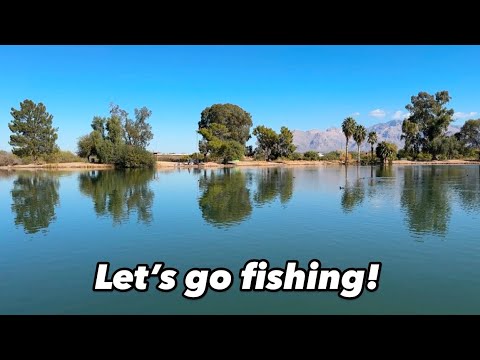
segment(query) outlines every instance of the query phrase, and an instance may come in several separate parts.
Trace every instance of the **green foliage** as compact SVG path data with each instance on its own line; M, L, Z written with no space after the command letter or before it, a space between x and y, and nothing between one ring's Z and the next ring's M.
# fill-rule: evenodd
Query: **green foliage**
M263 159L267 161L277 159L278 155L276 151L276 148L279 142L279 137L277 133L272 129L266 127L262 125L256 127L253 131L253 135L257 137L257 145L258 152L264 153L265 158Z
M463 153L466 155L471 155L476 151L480 150L480 119L475 120L469 120L465 122L457 136L464 146Z
M293 143L293 134L288 128L283 126L282 128L281 126L280 133L278 139L277 152L278 150L278 157L280 157L289 158L293 153L296 149L296 147Z
M312 150L305 152L303 155L304 160L314 161L318 161L321 159L317 151L313 151Z
M293 143L293 133L286 127L282 127L278 135L273 129L262 126L257 126L253 131L253 135L257 137L257 144L258 146L256 152L264 154L264 159L268 161L277 159L281 157L284 158L290 158L297 147Z
M113 156L114 162L117 167L124 168L150 168L154 167L155 163L155 159L152 153L140 147L132 145L128 145L124 144L117 148L118 153Z
M324 155L321 159L321 160L332 161L336 160L340 160L340 158L343 153L339 151L334 151L324 154Z
M291 160L303 160L303 154L298 152L293 152L290 157Z
M226 163L230 161L243 159L245 147L243 145L236 141L233 140L223 141L220 147L219 156L223 157L223 162Z
M451 100L448 91L441 91L432 96L426 92L419 92L417 96L411 96L411 104L406 105L406 109L409 111L410 115L402 124L402 138L405 139L405 150L414 157L421 151L430 153L435 160L437 154L438 146L432 146L432 142L439 137L444 136L449 124L453 121L453 117L454 109L446 109L446 104Z
M376 144L378 140L377 133L374 131L372 131L368 133L367 141L371 146L370 162L375 161L374 152L374 148L375 142Z
M416 160L421 161L431 161L432 159L432 155L430 153L424 152L422 152L418 154Z
M365 141L367 135L366 130L366 128L362 125L357 125L353 134L353 138L354 140L357 144L357 160L360 164L360 148L361 144Z
M56 142L58 137L57 132L59 130L52 127L53 116L47 112L44 103L35 104L33 101L26 99L20 105L20 110L11 107L12 121L7 125L12 133L9 143L12 147L12 153L20 157L25 157L30 156L36 161L43 155L47 155L52 153L57 149Z
M5 152L7 151L0 151L0 166L9 166L18 165L22 164L22 159L15 155L11 153Z
M140 148L145 149L153 138L153 134L151 130L151 125L147 123L148 118L152 115L152 111L145 107L140 108L142 109L135 109L135 121L130 119L126 119L125 124L125 140L127 145L131 145L136 146Z
M346 138L346 144L345 151L346 155L345 160L347 163L349 158L348 155L348 145L350 137L354 134L357 125L355 121L352 117L347 117L342 123L342 130Z
M380 158L381 162L384 163L388 160L390 162L396 158L397 152L398 150L396 145L395 144L384 141L383 141L377 145L376 150L376 154L378 158Z
M439 136L432 141L430 145L431 153L438 154L437 157L439 160L452 159L458 158L462 149L461 143L460 143L455 136L448 136L450 137L443 136Z
M72 153L73 152L67 151L58 150L50 154L46 155L45 155L41 158L47 163L64 163L79 162L83 162L83 159Z
M213 135L223 140L233 140L239 142L243 147L250 138L250 129L253 123L252 120L251 115L240 107L233 104L215 104L204 109L201 114L201 118L198 124L199 134L201 129L207 128L208 129L212 129L212 124L223 125L226 130L221 137L213 131Z
M90 134L80 137L77 144L77 155L83 158L87 158L92 155L97 156L101 163L105 163L114 164L118 167L126 168L139 167L153 167L155 163L154 155L144 149L153 137L151 130L151 126L147 123L147 119L151 116L151 111L144 107L140 109L135 109L135 121L130 120L126 111L121 109L118 105L111 104L110 111L110 117L106 118L95 116L92 121L91 126L93 130Z

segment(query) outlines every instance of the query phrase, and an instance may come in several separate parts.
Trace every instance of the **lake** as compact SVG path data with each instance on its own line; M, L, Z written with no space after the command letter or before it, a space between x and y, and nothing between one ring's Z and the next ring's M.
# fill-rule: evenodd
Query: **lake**
M285 168L178 169L169 171L115 170L66 172L57 171L13 172L0 171L0 216L1 244L0 267L0 314L480 314L480 165L452 166L408 166L385 167L332 166ZM357 299L349 300L340 298L337 292L315 291L239 292L239 271L249 259L267 259L272 267L284 268L286 260L298 260L301 267L306 268L310 259L318 259L323 267L344 269L368 267L369 262L382 262L378 289L372 292L364 291ZM148 292L96 292L92 290L96 266L99 261L110 262L110 270L163 261L166 267L179 269L178 286L171 292L155 291L153 279ZM234 276L232 288L223 292L208 291L200 300L182 298L184 273L195 268L229 268Z

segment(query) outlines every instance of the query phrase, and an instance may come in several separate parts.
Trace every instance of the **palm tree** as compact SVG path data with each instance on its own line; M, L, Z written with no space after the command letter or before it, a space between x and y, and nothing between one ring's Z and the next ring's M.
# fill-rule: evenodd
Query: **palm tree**
M381 160L382 163L386 163L388 159L389 160L393 160L395 156L397 153L397 147L395 144L384 141L383 141L377 145L376 151L377 155Z
M371 159L373 162L374 156L373 158L374 144L378 141L377 134L375 131L370 131L372 132L369 132L367 141L371 146Z
M356 124L355 120L351 117L347 117L342 123L342 130L346 138L346 149L345 162L347 165L348 161L348 146L349 138L354 134L356 126Z
M357 125L353 134L353 138L354 140L357 144L357 161L359 165L360 163L360 148L361 144L365 141L366 135L367 137L366 128L362 125Z

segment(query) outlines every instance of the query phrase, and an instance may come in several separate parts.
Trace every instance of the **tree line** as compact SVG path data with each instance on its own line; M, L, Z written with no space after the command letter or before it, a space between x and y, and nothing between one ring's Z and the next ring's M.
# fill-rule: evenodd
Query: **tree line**
M22 159L35 162L42 160L55 162L79 161L84 158L102 163L114 164L119 167L152 167L155 161L152 153L146 150L154 135L148 121L152 114L151 110L145 107L134 109L134 119L130 118L128 113L117 105L111 103L108 117L94 116L91 123L92 132L79 138L77 145L77 154L80 158L68 152L62 152L56 144L58 128L53 128L53 115L47 112L45 105L27 99L20 103L20 109L11 108L12 121L7 125L12 133L9 143L12 147L12 153ZM432 95L422 91L411 97L411 102L405 106L409 114L402 124L402 138L405 142L404 148L399 150L395 144L384 141L378 143L378 135L374 132L367 133L366 128L348 116L342 123L341 127L346 139L344 153L335 152L335 156L346 163L350 161L348 150L349 140L353 139L357 146L357 163L365 162L370 163L391 161L396 158L404 158L412 160L427 160L448 159L464 157L480 157L480 119L467 120L458 133L447 136L448 127L453 121L454 110L446 107L451 99L448 91L440 91ZM201 112L197 131L202 137L198 145L198 153L192 155L207 161L220 161L224 163L242 159L246 156L269 161L281 158L295 160L319 160L318 151L308 151L303 154L296 152L296 147L293 143L293 134L287 127L282 126L279 133L263 125L256 126L250 133L253 123L252 116L238 105L230 104L214 104ZM360 154L360 147L366 141L371 146L370 155ZM256 147L245 145L252 135L256 137ZM0 162L7 155L0 152Z

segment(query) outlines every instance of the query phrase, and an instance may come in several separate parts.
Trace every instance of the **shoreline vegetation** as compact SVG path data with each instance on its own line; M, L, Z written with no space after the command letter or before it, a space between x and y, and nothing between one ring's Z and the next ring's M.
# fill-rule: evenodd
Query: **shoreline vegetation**
M211 162L196 164L190 164L168 161L156 161L156 170L193 169L237 168L262 167L306 167L339 166L345 165L344 161L336 160L324 160L318 161L296 160L282 160L274 161L252 160L244 160L231 164L226 164ZM110 170L115 169L115 164L103 164L83 162L75 162L71 163L34 164L22 165L0 166L0 170L9 171L38 170L65 170L80 171L84 170L88 171L93 170ZM472 160L453 159L449 160L418 161L406 160L393 160L390 165L480 165L480 160ZM374 164L365 164L361 166L374 166ZM351 166L357 166L357 164L352 163Z
M58 128L53 128L53 115L48 113L44 104L27 99L20 103L19 109L11 108L12 121L7 125L12 133L9 143L12 147L11 153L0 151L0 169L99 169L122 168L197 168L263 166L301 166L402 164L446 165L451 164L480 164L480 120L468 119L457 134L448 133L448 126L454 119L454 110L447 107L451 97L447 91L440 91L432 95L422 91L411 97L411 103L406 105L408 116L403 120L401 140L405 142L403 148L399 150L396 143L388 142L374 131L367 132L367 128L352 117L345 118L341 125L345 138L345 147L323 154L316 149L300 153L293 141L293 132L283 125L278 132L264 125L258 125L253 128L252 115L236 104L214 104L201 112L197 132L202 137L198 142L198 151L191 154L163 154L146 150L154 136L148 121L153 112L146 107L135 108L133 118L123 109L112 103L107 117L94 116L90 125L92 131L78 138L76 154L61 150L56 143ZM254 135L256 139L256 147L246 144Z

